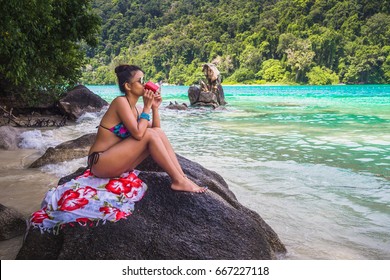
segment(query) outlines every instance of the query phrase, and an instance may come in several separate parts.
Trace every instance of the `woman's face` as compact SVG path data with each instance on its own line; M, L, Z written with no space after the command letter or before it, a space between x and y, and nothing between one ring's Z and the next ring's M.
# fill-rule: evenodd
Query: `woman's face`
M144 92L144 73L141 71L137 71L134 75L131 82L129 84L131 92L137 95L142 96Z

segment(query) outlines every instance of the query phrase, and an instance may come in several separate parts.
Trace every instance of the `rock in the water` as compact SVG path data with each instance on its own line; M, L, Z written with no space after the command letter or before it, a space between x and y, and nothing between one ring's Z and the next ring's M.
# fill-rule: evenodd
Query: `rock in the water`
M26 229L26 222L22 215L16 211L12 209L8 208L1 204L0 205L0 241L1 241L13 238L17 236L19 236L25 233Z
M68 92L66 96L59 101L59 108L71 119L75 120L79 117L86 112L95 112L100 111L103 107L109 105L106 101L99 96L95 94L86 87L82 85L78 85L72 90Z
M65 226L57 236L47 233L41 234L38 229L30 229L23 246L16 259L154 259L274 259L279 253L284 254L286 250L276 234L262 219L259 215L240 204L228 187L226 183L220 175L182 157L178 158L187 176L201 186L208 186L209 190L203 194L196 194L185 192L178 192L170 189L171 182L169 177L149 158L136 168L141 170L139 177L148 185L148 189L143 199L135 205L135 209L132 215L125 220L91 227L87 226Z
M190 102L191 105L196 106L203 106L216 108L219 107L219 102L218 104L217 96L212 92L211 91L207 92L202 91L196 86L191 86L188 91L188 95Z
M202 70L207 80L207 84L202 80L200 80L200 86L191 86L188 91L188 95L191 105L198 106L211 106L216 109L220 105L225 105L227 104L224 97L224 92L221 83L222 79L219 71L215 65L211 63L207 63L203 65Z
M9 126L1 126L0 129L0 149L10 150L14 150L18 149L18 144L20 140L19 138L21 133L25 131L25 129L20 129Z
M185 103L179 104L175 101L174 103L170 102L170 103L166 108L174 110L186 110L188 109L188 105Z
M190 86L189 90L188 91L188 95L190 102L190 104L194 104L198 101L201 91L201 89L197 86Z
M30 165L30 168L37 168L49 164L54 164L60 162L86 157L90 148L94 141L97 133L91 133L82 136L76 139L65 142L55 147L56 148L49 147L44 154Z

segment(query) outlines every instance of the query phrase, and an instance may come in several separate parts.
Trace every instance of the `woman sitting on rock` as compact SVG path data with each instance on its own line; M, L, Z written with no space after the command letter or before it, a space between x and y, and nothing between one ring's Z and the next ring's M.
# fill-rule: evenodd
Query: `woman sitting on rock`
M155 92L144 88L144 73L138 66L130 65L120 65L114 69L118 79L119 88L125 95L114 99L102 119L98 129L96 139L89 152L88 161L88 165L95 176L100 177L118 177L123 173L133 169L138 165L150 154L154 160L170 177L172 181L171 189L179 191L185 191L199 193L206 191L206 188L200 187L186 177L180 165L169 141L166 135L160 127L159 107L163 101L159 90ZM141 95L143 99L144 106L141 110L137 108L136 104ZM151 122L151 112L153 117Z

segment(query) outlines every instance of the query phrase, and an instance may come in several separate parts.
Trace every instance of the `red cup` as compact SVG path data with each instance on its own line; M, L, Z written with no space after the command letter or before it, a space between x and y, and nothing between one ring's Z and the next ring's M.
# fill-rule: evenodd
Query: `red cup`
M144 89L146 90L150 90L154 92L156 92L158 90L159 86L159 85L152 83L154 82L149 81L144 85Z

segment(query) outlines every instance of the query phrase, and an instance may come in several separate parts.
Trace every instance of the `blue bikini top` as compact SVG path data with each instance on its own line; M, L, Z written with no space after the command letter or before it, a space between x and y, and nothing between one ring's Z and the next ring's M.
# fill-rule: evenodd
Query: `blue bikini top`
M131 134L122 122L121 122L116 125L110 128L108 128L102 125L103 124L98 125L103 128L108 130L113 133L118 137L123 139L127 138L131 136ZM140 119L139 113L137 108L136 107L137 115L137 121L141 120ZM131 109L133 109L132 108L127 98L126 99L128 102Z

